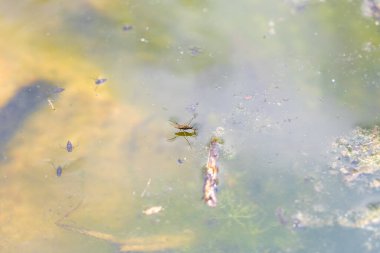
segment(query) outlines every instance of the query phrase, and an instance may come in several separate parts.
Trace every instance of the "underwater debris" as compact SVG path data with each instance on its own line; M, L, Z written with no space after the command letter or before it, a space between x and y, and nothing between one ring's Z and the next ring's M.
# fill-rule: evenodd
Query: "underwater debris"
M367 17L371 17L377 21L377 23L380 19L380 1L378 0L364 0L362 3L361 10L362 8L362 14Z
M341 174L345 184L350 187L354 187L358 190L376 190L380 185L380 128L377 126L371 129L356 128L352 133L347 136L338 138L332 145L332 150L336 155L335 159L330 166L333 173Z
M151 207L142 211L142 213L144 213L146 215L151 215L156 214L162 211L163 209L163 207L161 206L155 206Z
M281 225L287 226L286 225L288 224L289 220L286 216L286 213L284 209L280 207L278 207L275 212L275 214L277 218Z
M56 110L55 106L54 108L53 100L51 99L47 99L47 101L52 110Z
M208 206L212 207L216 207L217 203L217 199L216 195L218 184L218 177L219 167L218 165L219 151L220 150L219 145L223 142L221 138L213 136L211 139L209 147L209 153L207 162L206 167L206 172L204 177L203 194L203 199Z
M145 195L149 186L150 186L151 182L151 178L148 179L150 180L148 180L146 185L143 191L140 196L141 196L142 199Z

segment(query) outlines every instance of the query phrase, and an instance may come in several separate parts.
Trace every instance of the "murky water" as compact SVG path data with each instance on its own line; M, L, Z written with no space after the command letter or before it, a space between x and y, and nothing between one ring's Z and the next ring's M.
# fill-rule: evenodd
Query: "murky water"
M339 174L331 173L332 154L331 145L338 137L347 135L357 126L373 126L379 122L380 102L379 69L379 42L377 14L367 14L377 8L364 8L361 1L304 0L270 1L119 1L91 0L72 1L21 0L0 2L0 69L0 252L317 252L378 252L380 247L375 243L380 233L378 228L346 226L339 219L371 202L380 202L379 190L368 192L347 187ZM219 178L218 205L213 209L202 202L203 173L207 160L209 140L219 126L224 129ZM185 123L195 115L197 135L180 136L169 120ZM142 212L156 206L157 213L149 215ZM73 152L67 152L67 141L73 142Z

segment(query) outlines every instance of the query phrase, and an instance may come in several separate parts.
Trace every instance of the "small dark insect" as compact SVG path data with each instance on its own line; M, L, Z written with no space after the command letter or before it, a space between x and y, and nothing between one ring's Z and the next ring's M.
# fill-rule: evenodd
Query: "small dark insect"
M133 26L131 25L124 25L123 27L123 31L129 31L133 29Z
M184 163L186 159L178 158L177 160L178 164L183 164Z
M56 174L59 178L62 174L62 170L64 169L60 166L59 165L56 169Z
M109 79L105 78L96 78L95 80L95 84L98 85L100 85L104 83Z
M74 147L73 146L71 141L69 139L66 145L66 149L68 152L72 152Z
M73 144L69 139L64 147L62 145L61 148L63 148L68 152L73 152L73 150L79 146L78 143L75 147Z
M56 167L54 163L50 161L49 163L51 164L56 171L56 174L59 178L61 176L63 171L63 167L61 165L57 166Z

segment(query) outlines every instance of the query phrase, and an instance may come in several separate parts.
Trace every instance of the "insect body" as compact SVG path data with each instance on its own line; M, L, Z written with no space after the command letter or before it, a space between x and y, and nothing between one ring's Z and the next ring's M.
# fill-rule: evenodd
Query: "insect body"
M63 170L64 167L60 165L59 166L55 166L55 164L51 161L49 161L49 162L56 171L57 178L58 176L59 178L62 174Z
M193 128L195 127L187 124L179 124L175 122L172 122L173 126L178 129L181 130L185 131L186 130L196 130Z
M196 130L194 125L190 125L190 124L192 121L197 115L198 114L194 114L194 115L190 120L189 122L184 124L180 124L174 121L170 121L174 127L182 131L189 130L194 130L194 131Z
M56 169L56 174L59 178L62 174L63 169L62 166L58 166Z
M66 145L66 149L68 152L72 152L73 150L73 146L70 140L69 139Z
M96 78L95 80L95 84L98 85L100 85L104 83L109 79L105 78Z
M189 122L184 124L180 124L174 121L169 121L172 123L173 127L179 130L178 132L174 133L174 137L168 139L168 141L172 141L176 139L178 137L184 137L187 142L191 148L191 146L190 143L187 138L188 137L192 137L197 136L197 132L195 126L190 124L192 121L197 115L195 113L194 115L190 120ZM193 130L188 132L187 130Z
M72 151L80 145L78 145L74 146L72 142L71 142L69 139L64 147L62 145L61 148L63 148L68 152L74 152Z

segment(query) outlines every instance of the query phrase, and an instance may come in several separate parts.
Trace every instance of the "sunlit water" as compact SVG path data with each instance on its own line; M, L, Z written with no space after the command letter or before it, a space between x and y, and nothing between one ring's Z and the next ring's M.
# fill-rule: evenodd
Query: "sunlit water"
M372 125L379 122L378 45L380 39L375 20L362 15L361 2L333 1L150 1L108 1L98 0L66 1L4 1L0 3L1 58L0 129L0 252L114 252L123 251L203 252L377 252L379 248L368 246L368 239L374 237L373 233L364 229L343 227L330 222L332 218L364 204L367 199L379 201L377 192L359 192L346 187L339 176L328 173L332 161L331 144L337 137L348 134L357 125ZM210 208L202 202L203 168L207 161L209 140L218 126L224 129L224 140L220 160L218 207ZM177 133L169 120L185 123L195 115L196 136L168 141ZM298 213L311 214L320 221L310 226L297 226L291 218ZM20 95L21 87L40 85L38 90L26 98ZM142 211L155 206L163 206L162 211L147 216ZM73 152L67 152L64 147L69 139L74 145ZM97 78L107 79L97 87ZM54 93L56 87L65 88L58 94ZM57 173L57 166L62 166L62 174ZM131 247L140 243L141 249ZM18 106L9 106L12 101ZM158 243L164 237L165 243Z

